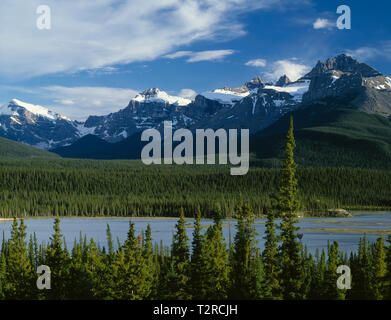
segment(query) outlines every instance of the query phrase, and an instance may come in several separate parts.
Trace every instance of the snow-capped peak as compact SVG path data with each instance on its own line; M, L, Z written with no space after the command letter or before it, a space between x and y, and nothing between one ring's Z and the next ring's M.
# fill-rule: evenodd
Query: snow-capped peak
M134 101L146 103L158 102L163 103L172 104L180 106L185 106L191 103L193 101L192 100L180 97L168 95L165 91L161 91L160 89L156 88L152 88L150 89L143 91L145 92L140 93L134 98L131 100Z
M23 102L17 99L12 99L9 103L4 105L0 107L0 115L19 115L17 111L18 111L19 108L22 108L33 114L47 118L52 120L63 119L61 120L71 121L69 118L53 112L39 105L35 105Z

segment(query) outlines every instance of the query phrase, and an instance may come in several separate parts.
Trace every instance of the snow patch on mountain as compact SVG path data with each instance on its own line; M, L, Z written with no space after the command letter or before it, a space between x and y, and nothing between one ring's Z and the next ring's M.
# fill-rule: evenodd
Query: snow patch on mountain
M165 92L157 88L151 88L139 94L134 98L131 100L133 101L141 103L152 103L154 102L163 103L181 106L185 106L191 103L193 101L192 100L176 96L173 96L169 95Z
M215 89L215 90L202 93L201 95L208 99L217 101L223 104L227 105L231 105L241 100L249 95L250 95L250 91L242 92L236 92L231 90L223 89Z
M263 88L266 89L273 90L279 92L284 92L288 93L292 96L293 96L294 100L301 103L303 95L309 90L309 85L310 87L311 80L305 79L303 79L287 85L283 87L270 85L267 85Z
M84 123L76 123L75 126L78 133L80 137L82 137L89 134L94 134L94 132L96 127L85 127Z
M12 115L17 116L18 114L17 110L18 108L22 108L35 115L44 117L53 120L62 119L60 120L72 121L67 117L63 116L53 112L39 105L36 105L23 102L17 99L13 99L7 104L3 105L0 109L0 114L5 115Z

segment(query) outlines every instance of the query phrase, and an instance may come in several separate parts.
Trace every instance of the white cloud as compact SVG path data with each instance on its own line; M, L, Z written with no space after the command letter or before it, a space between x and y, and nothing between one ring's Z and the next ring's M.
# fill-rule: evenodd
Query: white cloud
M54 101L59 103L63 105L74 105L75 103L75 101L74 100L66 99L62 99L58 100L54 100Z
M86 0L72 1L46 0L45 4L51 8L51 30L40 30L35 27L38 16L36 10L43 0L2 0L0 4L0 44L1 50L0 75L18 79L60 72L72 72L80 70L101 68L110 65L153 60L182 46L191 44L195 41L216 39L227 40L245 34L244 27L238 20L243 12L272 7L287 0L158 0L98 0L94 1ZM213 52L205 53L189 58L190 62L213 59Z
M188 57L187 62L213 61L219 61L224 59L225 57L234 53L234 50L209 50L207 51L201 51L197 52L189 51L180 51L170 54L164 56L164 58L173 59L181 58L184 57Z
M191 89L183 89L179 92L178 96L183 98L192 99L197 95L196 91L195 91Z
M193 53L187 61L188 62L213 61L225 59L224 58L229 55L231 55L235 52L232 50L211 50L209 51L205 51L197 52Z
M171 54L165 55L164 58L173 59L181 58L184 57L192 55L194 53L191 51L177 51L179 52L175 52Z
M262 59L254 59L249 61L244 65L248 66L259 67L265 67L267 63L266 60Z
M346 54L347 54L358 60L363 61L365 61L380 57L384 59L391 60L391 40L387 40L389 41L383 41L377 44L376 47L368 46L362 47L352 50L346 50Z
M362 61L371 59L377 56L382 55L382 51L377 48L369 47L363 47L353 50L349 50L348 49L347 54L358 60L362 60Z
M69 117L73 120L84 120L90 115L105 115L123 108L127 106L131 98L135 96L138 92L137 90L118 88L104 87L75 87L53 86L37 88L35 94L40 97L50 101L46 107L54 111Z
M318 18L313 24L313 28L316 29L326 29L324 28L330 29L334 27L335 25L336 24L327 19L323 18Z
M292 62L292 60L280 60L275 62L274 62L271 67L269 72L266 73L266 77L270 79L271 80L276 80L280 77L284 75L287 75L290 80L295 81L307 73L311 70L311 67L303 64L297 63Z

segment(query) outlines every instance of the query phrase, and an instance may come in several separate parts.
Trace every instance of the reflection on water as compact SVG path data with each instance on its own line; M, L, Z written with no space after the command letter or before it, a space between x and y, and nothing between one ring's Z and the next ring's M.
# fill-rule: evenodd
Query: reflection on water
M338 241L342 251L348 252L357 250L359 240L366 232L368 241L374 242L380 233L391 232L391 213L365 214L357 214L352 218L307 218L301 219L298 225L303 236L303 242L308 248L309 252L314 253L316 249L327 248L327 242ZM88 239L93 238L101 247L106 246L106 225L109 223L115 245L117 245L117 239L122 242L125 240L128 229L129 219L115 218L62 218L61 223L61 230L64 235L68 249L72 249L75 238L79 239L80 233ZM146 229L148 222L151 226L153 239L158 242L162 241L166 245L171 245L172 238L176 223L176 219L134 219L137 234ZM53 231L53 219L26 219L28 238L32 232L36 233L38 241L47 243ZM223 221L225 238L228 243L230 231L233 240L236 221L230 220ZM264 220L256 220L255 227L258 233L259 246L263 249L263 238L265 229ZM0 222L0 232L4 234L6 239L10 237L11 221ZM188 218L188 234L191 239L193 220ZM205 226L212 224L211 220L204 219L201 224Z

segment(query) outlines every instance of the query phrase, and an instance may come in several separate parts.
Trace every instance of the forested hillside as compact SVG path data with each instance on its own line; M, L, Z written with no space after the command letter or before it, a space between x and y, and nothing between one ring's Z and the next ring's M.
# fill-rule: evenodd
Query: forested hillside
M295 124L295 136L296 142L295 159L299 165L310 167L347 167L364 168L391 169L391 121L383 116L366 113L352 109L330 108L324 105L313 105L313 106L293 112ZM272 163L279 163L283 156L283 148L286 128L291 115L287 115L265 130L256 135L252 141L251 150L255 153L257 158L264 160L257 162L261 165Z
M0 138L0 158L61 158L57 155L49 152L45 150L41 150L30 146L25 144L20 143L4 138Z
M198 204L206 215L216 204L220 204L224 215L229 217L233 215L234 209L241 197L250 204L257 215L261 214L267 209L273 207L278 190L279 180L279 169L251 168L246 176L231 176L228 167L220 166L146 166L136 161L113 161L69 160L62 159L45 161L31 160L0 160L0 217L27 216L49 216L53 215L70 216L177 216L179 208L183 207L187 215L193 216ZM297 171L300 190L299 196L306 210L320 210L326 208L391 208L391 172L379 170L363 170L344 168L301 168Z

